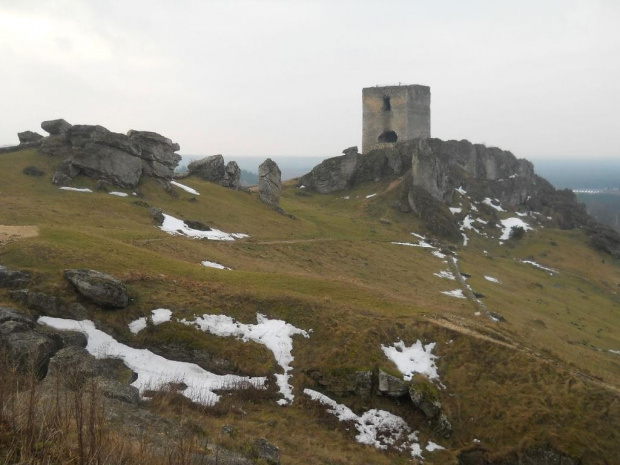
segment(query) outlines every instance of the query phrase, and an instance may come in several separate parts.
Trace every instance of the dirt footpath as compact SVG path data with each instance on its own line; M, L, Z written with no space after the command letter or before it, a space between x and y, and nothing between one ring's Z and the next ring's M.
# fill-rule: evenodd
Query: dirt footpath
M39 235L39 231L38 226L12 226L0 225L0 247L11 242L21 239L26 238L35 237Z

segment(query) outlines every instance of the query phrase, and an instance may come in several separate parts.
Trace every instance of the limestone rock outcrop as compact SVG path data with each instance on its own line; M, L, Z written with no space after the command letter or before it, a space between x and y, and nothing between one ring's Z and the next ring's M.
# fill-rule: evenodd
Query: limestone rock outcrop
M234 189L238 189L240 186L241 169L235 161L231 161L226 164L222 185L225 187L228 187Z
M196 176L206 181L213 182L220 182L224 179L225 171L224 157L218 154L194 161L188 164L188 176Z
M88 300L103 307L116 308L123 308L127 306L129 301L128 293L124 284L120 281L108 275L95 270L85 269L70 269L65 271L65 276L80 294Z
M43 139L39 151L44 155L63 157L64 161L53 176L53 182L57 184L68 184L76 175L81 174L122 187L131 188L136 187L144 175L167 180L172 179L176 167L181 158L177 153L179 145L154 132L130 130L127 135L112 132L99 125L72 125L61 119L42 122L41 127L51 135Z
M32 131L23 131L25 132L20 132L18 133L18 137L20 144L26 144L39 142L43 139L42 135Z
M31 277L29 272L17 271L11 270L5 267L0 265L0 288L5 287L18 287L27 285L30 281Z
M259 167L259 174L258 188L261 200L265 203L278 207L281 193L281 172L277 164L268 157Z

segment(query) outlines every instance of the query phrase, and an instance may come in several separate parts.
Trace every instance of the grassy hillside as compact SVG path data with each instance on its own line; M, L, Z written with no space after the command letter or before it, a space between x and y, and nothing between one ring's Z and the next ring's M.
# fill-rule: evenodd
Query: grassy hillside
M587 247L583 232L538 228L519 240L500 242L473 235L469 246L456 245L460 270L470 275L469 283L490 311L501 313L507 321L499 324L476 314L478 308L470 301L440 294L458 287L457 283L433 275L449 266L424 248L397 245L392 242L418 242L410 233L426 234L417 217L391 208L396 195L389 181L367 184L345 193L308 195L286 184L280 206L298 219L292 220L261 203L257 195L238 192L192 178L182 182L201 193L197 197L177 188L175 197L153 180L140 185L136 195L120 198L105 192L84 193L61 190L50 182L57 159L42 157L33 150L0 155L0 225L37 225L40 235L0 246L0 265L34 272L32 288L73 302L77 297L61 275L66 268L94 268L125 280L133 299L128 309L116 311L91 310L90 319L128 345L155 348L174 344L218 354L233 362L236 373L267 376L277 371L274 359L263 346L202 333L178 323L163 324L134 337L126 324L158 307L170 308L177 319L208 313L221 313L252 324L258 312L313 332L308 339L295 338L292 382L296 390L296 403L283 409L270 398L244 407L243 415L230 406L216 413L190 407L181 413L213 432L225 424L234 425L240 433L226 445L243 450L246 438L261 436L281 448L283 463L406 463L410 458L356 444L354 434L302 395L303 388L320 389L312 372L333 380L355 371L379 368L398 376L399 372L381 351L381 345L397 342L436 342L440 378L445 387L440 398L455 430L452 438L440 442L449 450L425 454L426 463L453 463L458 452L480 441L493 457L537 444L549 444L588 463L612 463L620 453L620 356L609 350L620 351L620 263ZM223 231L245 233L251 237L230 243L167 235L153 224L148 204L178 218L198 220ZM353 396L339 400L354 409L383 408L404 417L424 441L436 439L420 412L385 398L361 399ZM23 168L32 164L47 172L41 179L22 175ZM180 414L177 407L159 404L149 407L172 416ZM519 260L532 260L558 271L553 276ZM232 272L203 267L203 259L223 264ZM0 306L16 306L5 290L0 290ZM79 177L73 185L94 188L94 181ZM496 277L502 284L489 281L484 276Z

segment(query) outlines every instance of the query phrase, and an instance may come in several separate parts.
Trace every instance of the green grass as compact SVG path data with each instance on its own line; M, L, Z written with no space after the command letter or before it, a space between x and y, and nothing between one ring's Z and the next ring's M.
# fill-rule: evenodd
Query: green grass
M404 416L425 440L432 439L453 449L440 455L427 454L427 463L446 463L477 437L497 455L530 444L547 442L575 455L590 455L588 464L614 457L618 449L618 392L605 386L620 386L620 357L605 350L620 350L620 268L617 262L590 250L581 231L539 229L505 245L470 234L471 246L457 247L460 269L472 275L469 282L490 310L503 314L507 321L499 325L474 314L477 309L468 301L443 296L439 291L457 289L457 283L432 276L448 266L425 249L394 245L391 241L416 242L410 232L426 232L416 217L390 207L398 194L385 182L362 185L345 194L298 196L291 182L285 186L280 205L299 219L293 221L260 202L257 195L231 191L196 179L182 181L202 193L196 197L178 189L179 197L170 196L158 183L149 180L137 188L142 197L119 198L99 191L91 194L61 191L49 181L57 160L38 155L34 150L1 155L0 225L39 225L41 235L0 247L0 263L13 268L30 270L36 275L32 287L70 301L78 299L61 275L65 268L87 267L107 272L126 281L133 301L125 311L104 311L89 307L92 320L127 344L146 347L180 346L197 353L215 354L231 362L236 372L262 376L278 370L271 355L263 346L209 335L176 323L164 324L135 336L129 333L126 324L158 307L170 308L179 319L207 313L222 313L253 324L257 313L285 320L298 327L313 330L309 339L295 337L294 385L300 402L285 410L268 402L246 407L247 415L226 414L224 419L193 412L196 421L215 429L221 421L235 424L241 432L238 447L251 435L266 435L282 448L284 463L397 463L401 458L358 446L343 425L337 425L313 404L300 399L303 387L317 387L307 373L315 369L330 378L357 370L380 368L397 375L396 367L385 358L380 347L398 340L436 342L441 377L447 389L439 394L456 430L450 441L435 439L423 418L409 407L376 397L371 401L345 400L355 408L379 406ZM230 242L195 240L166 234L155 227L147 208L134 204L138 199L177 217L201 221L226 232L243 232L252 236L246 240ZM552 277L516 260L529 258L560 271ZM44 178L31 178L20 173L26 165L35 165L48 172ZM216 261L234 269L226 272L200 266L202 260ZM5 291L0 291L0 305L13 305ZM74 185L94 187L92 180L79 178ZM502 285L484 280L485 274L501 279Z

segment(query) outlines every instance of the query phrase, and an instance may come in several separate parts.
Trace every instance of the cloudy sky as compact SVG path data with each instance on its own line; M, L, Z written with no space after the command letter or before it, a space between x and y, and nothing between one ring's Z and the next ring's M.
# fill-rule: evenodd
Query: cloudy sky
M620 157L620 0L427 0L211 0L49 0L0 0L0 92L3 112L0 118L0 144L17 143L16 131L38 130L42 120L62 117L72 123L100 124L116 132L139 129L156 131L180 143L183 154L335 156L345 147L361 144L361 88L370 86L401 83L430 85L432 94L432 136L444 139L464 139L501 147L525 158Z

